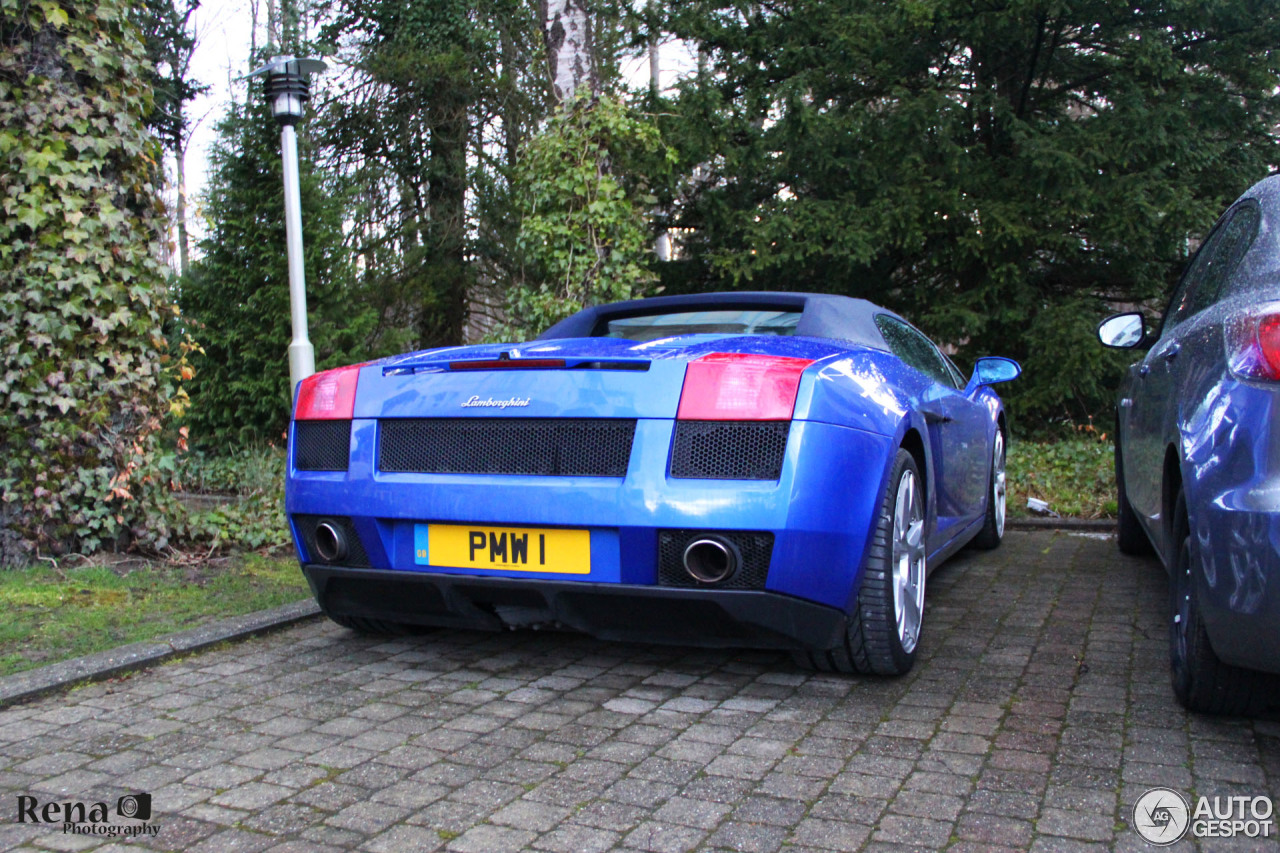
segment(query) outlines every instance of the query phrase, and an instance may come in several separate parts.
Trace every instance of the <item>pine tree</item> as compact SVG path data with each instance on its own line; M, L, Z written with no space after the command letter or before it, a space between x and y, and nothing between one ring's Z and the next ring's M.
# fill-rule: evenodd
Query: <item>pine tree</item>
M1280 161L1274 128L1280 120L1280 13L1270 0L1192 0L1178 3L1118 4L1104 0L1040 0L992 6L960 0L920 3L838 0L727 6L714 0L679 7L671 28L701 44L712 65L682 96L670 135L702 170L686 189L681 225L692 229L685 255L699 259L671 269L670 286L774 287L844 292L895 306L968 356L1002 353L1024 360L1025 377L1009 389L1023 415L1039 420L1084 417L1109 409L1117 360L1102 354L1092 338L1093 326L1113 303L1156 299L1176 277L1188 251L1228 202Z
M247 105L234 104L219 127L219 139L211 155L211 173L205 201L208 232L201 244L202 256L182 282L179 300L204 350L192 357L196 373L190 387L192 405L188 415L194 444L219 445L282 441L292 405L286 354L291 337L279 132L260 96ZM306 133L299 133L300 177L309 327L319 369L369 358L368 343L378 318L363 295L354 291L352 268L343 245L343 191L332 178L314 169Z

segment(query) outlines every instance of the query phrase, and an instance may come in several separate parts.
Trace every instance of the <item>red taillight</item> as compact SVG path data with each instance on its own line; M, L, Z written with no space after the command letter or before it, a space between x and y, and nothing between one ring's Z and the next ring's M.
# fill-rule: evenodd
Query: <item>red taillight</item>
M354 410L354 404L360 365L354 365L313 374L300 382L294 416L295 420L319 420L352 419Z
M687 367L677 417L683 420L790 420L793 412L801 375L813 361L808 359L747 354L714 353L690 362Z
M1269 379L1280 379L1280 315L1273 315L1264 317L1260 320L1258 328L1258 342L1261 353L1269 368Z
M1251 315L1238 319L1228 326L1228 352L1231 370L1237 375L1247 378L1280 381L1280 313L1273 312L1259 315Z

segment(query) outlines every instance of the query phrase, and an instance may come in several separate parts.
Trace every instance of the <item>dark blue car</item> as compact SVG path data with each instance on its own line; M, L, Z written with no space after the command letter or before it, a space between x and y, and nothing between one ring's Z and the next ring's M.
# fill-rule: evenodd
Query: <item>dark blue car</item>
M300 383L291 430L286 505L303 569L320 606L334 621L360 631L392 632L416 626L569 628L607 639L790 649L802 663L824 670L897 674L912 667L922 626L927 571L968 542L997 546L1004 529L1006 427L999 397L987 386L1016 377L1018 366L1003 358L981 359L967 381L939 349L900 316L865 301L807 293L739 293L660 298L588 308L529 343L436 349L318 374Z
M1170 573L1170 648L1173 686L1178 699L1189 709L1215 713L1246 713L1257 705L1267 680L1259 671L1280 673L1280 433L1276 429L1280 397L1280 177L1271 177L1250 188L1218 221L1186 269L1158 328L1149 331L1141 313L1120 314L1101 323L1099 335L1105 345L1146 350L1143 359L1132 366L1119 394L1116 451L1120 550L1130 554L1156 551Z

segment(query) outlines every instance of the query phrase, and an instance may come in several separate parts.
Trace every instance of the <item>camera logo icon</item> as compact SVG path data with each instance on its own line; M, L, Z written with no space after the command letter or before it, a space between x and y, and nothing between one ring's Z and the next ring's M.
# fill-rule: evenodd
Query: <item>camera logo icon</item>
M129 795L121 796L117 803L117 813L120 817L145 821L150 819L152 811L152 795L147 793L137 793Z
M1182 839L1189 828L1191 813L1189 804L1182 794L1170 788L1158 787L1146 791L1135 803L1133 811L1133 826L1145 841L1157 846L1168 846Z

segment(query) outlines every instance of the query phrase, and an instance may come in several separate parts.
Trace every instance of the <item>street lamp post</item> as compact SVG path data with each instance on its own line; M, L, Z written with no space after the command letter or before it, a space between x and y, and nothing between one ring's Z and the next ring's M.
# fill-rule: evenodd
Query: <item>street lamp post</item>
M295 391L299 382L315 372L314 349L309 339L306 302L297 144L295 126L302 116L305 102L309 99L310 75L325 70L326 66L322 60L279 55L247 76L265 75L265 92L271 103L273 115L281 127L285 217L292 327L292 339L288 349L291 389Z

